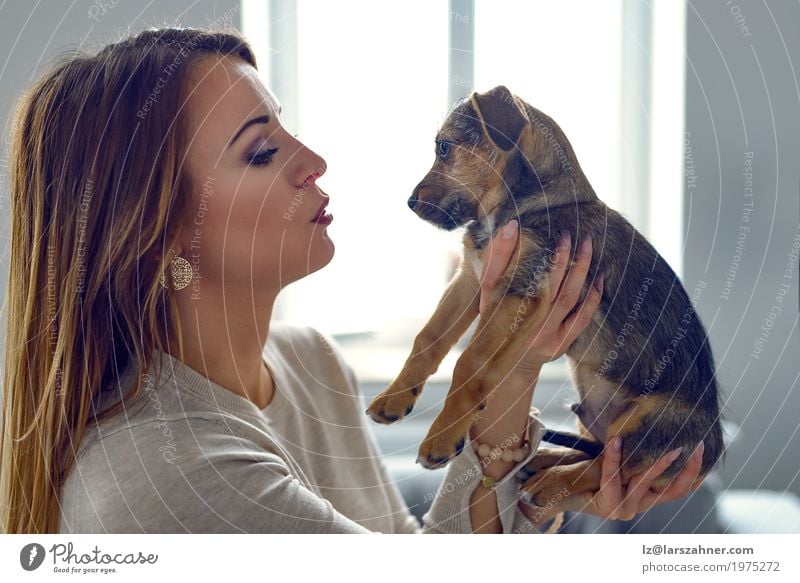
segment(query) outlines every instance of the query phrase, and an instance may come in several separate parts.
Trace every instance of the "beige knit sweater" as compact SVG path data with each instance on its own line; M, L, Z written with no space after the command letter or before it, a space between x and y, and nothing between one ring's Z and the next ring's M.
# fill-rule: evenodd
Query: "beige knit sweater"
M378 453L353 370L345 363L335 342L311 328L272 322L263 356L274 377L276 394L265 409L215 383L167 353L157 351L157 362L163 366L162 383L156 390L154 370L146 372L142 397L123 413L87 431L79 449L79 457L62 490L61 533L183 532L202 533L470 533L469 497L481 479L481 465L470 444L446 467L444 479L421 525L409 511ZM520 512L515 474L535 453L544 429L532 413L528 424L532 452L496 485L503 533L540 533ZM130 367L115 385L99 393L98 406L106 407L128 389L135 378Z

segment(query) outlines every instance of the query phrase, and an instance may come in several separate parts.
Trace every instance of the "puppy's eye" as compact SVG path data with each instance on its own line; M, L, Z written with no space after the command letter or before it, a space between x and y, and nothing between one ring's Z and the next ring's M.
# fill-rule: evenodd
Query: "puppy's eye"
M442 159L446 159L450 151L451 143L444 141L437 141L437 153Z

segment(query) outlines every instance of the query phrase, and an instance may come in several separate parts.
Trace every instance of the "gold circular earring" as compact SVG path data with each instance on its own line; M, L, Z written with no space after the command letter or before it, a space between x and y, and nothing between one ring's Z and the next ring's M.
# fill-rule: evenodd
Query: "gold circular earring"
M183 289L191 282L192 276L192 268L190 263L184 258L177 255L174 249L172 249L172 257L169 263L170 269L172 273L172 278L173 288L177 290ZM159 282L166 290L168 287L164 272L162 271L159 276Z

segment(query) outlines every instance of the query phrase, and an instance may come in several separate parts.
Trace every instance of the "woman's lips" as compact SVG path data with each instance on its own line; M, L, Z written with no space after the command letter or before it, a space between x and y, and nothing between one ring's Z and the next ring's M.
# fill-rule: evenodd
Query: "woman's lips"
M326 212L325 209L329 202L329 199L326 199L322 204L315 216L311 220L310 222L323 225L327 225L331 223L333 219L333 215Z
M332 222L333 218L333 215L325 212L323 212L322 216L312 222L322 225L328 225Z

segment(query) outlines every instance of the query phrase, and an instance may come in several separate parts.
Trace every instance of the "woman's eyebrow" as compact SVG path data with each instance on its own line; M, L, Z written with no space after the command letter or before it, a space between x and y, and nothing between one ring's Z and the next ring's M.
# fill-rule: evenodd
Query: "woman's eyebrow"
M260 124L265 124L269 123L270 119L268 115L263 115L251 119L246 122L237 132L233 137L228 144L226 148L229 148L240 136L246 129L252 125L262 123Z

